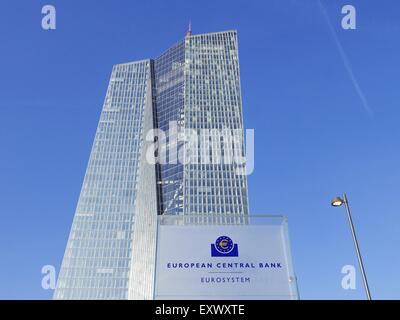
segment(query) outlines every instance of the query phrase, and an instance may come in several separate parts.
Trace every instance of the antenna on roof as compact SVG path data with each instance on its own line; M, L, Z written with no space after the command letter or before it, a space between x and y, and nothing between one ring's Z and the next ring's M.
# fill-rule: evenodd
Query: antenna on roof
M191 36L192 34L192 26L191 21L189 21L188 30L186 34L186 36Z

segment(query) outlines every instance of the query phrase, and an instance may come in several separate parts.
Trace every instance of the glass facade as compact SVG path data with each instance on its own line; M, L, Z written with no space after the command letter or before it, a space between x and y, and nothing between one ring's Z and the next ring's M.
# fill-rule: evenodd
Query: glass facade
M177 159L177 149L181 146L178 144L175 149L173 145L177 137L179 131L184 125L184 117L185 107L184 90L185 42L181 40L178 44L168 50L154 61L154 66L156 97L155 101L157 118L156 127L164 132L169 132L168 138L164 139L160 139L160 143L166 146L172 152L166 152L166 157L167 163L160 164L159 169L158 184L160 196L159 209L160 214L183 214L183 165ZM169 130L171 121L176 124L176 130Z
M219 150L222 157L226 151L225 144L221 139L221 132L229 132L224 138L236 136L239 140L239 147L235 151L244 157L243 138L243 127L237 39L236 31L227 31L193 36L185 38L185 127L196 130L202 140L206 139L212 150ZM240 214L248 214L247 191L247 175L237 174L238 164L232 161L227 163L213 159L214 153L212 153L208 164L201 160L199 163L186 165L184 172L184 214L215 214L219 215ZM202 136L202 131L209 134Z
M223 155L228 152L227 145L220 136L221 130L238 130L238 143L232 145L235 153L244 156L243 129L237 38L236 31L227 31L186 37L154 60L147 60L115 65L113 69L78 203L54 296L55 299L151 299L153 295L155 244L157 215L211 214L222 216L248 214L247 179L245 175L237 173L238 164L215 160L217 156L211 151L215 146ZM159 144L165 141L170 148L179 132L190 129L211 146L209 162L187 162L173 161L184 142L176 142L176 150L168 153L167 163L153 164L148 161L147 147L157 139ZM148 132L154 128L169 132L168 138L149 136ZM201 156L204 151L200 147L194 151ZM176 132L171 129L171 121L177 125Z
M137 210L140 167L146 112L151 111L152 103L148 84L151 80L151 61L141 61L114 66L86 172L62 265L54 297L58 299L127 299L131 266L134 227Z

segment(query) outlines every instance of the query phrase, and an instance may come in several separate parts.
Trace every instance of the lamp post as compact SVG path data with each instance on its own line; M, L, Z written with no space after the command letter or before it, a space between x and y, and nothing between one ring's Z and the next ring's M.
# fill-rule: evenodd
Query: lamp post
M364 285L368 301L369 300L371 300L371 296L365 271L357 239L350 211L348 200L346 195L345 192L343 195L343 199L339 197L335 197L331 202L331 206L338 207L344 204L345 204L345 206L349 223L355 248L359 265L360 267Z

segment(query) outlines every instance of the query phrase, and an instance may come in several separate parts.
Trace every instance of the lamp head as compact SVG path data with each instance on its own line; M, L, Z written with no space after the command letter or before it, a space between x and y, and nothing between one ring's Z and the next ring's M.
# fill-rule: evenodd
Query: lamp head
M332 199L331 204L332 206L337 207L341 206L345 201L341 198L340 197L336 197Z

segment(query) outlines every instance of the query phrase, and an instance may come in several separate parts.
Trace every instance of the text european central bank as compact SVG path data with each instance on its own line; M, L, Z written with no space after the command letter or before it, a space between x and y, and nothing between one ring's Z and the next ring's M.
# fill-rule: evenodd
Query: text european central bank
M194 299L199 300L222 299L232 300L257 299L298 299L297 283L292 264L290 244L288 233L287 218L280 216L245 215L225 217L211 216L185 215L183 216L160 216L158 225L156 270L155 285L155 299Z
M227 144L213 135L216 130L241 131L243 127L237 39L236 30L198 35L188 35L157 58L120 64L113 67L109 84L75 214L54 297L60 299L153 299L156 247L157 215L182 215L199 214L223 217L233 215L248 215L247 176L238 172L239 163L227 160ZM220 146L221 153L217 155L208 149L195 149L180 160L179 147L187 142L188 132L196 134L207 147ZM243 156L243 140L233 148L234 154ZM187 161L201 155L210 156L209 161ZM220 239L221 248L228 244L224 239ZM159 145L158 150L151 151L156 141ZM151 161L152 156L161 161ZM224 160L216 161L219 155Z

